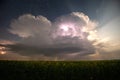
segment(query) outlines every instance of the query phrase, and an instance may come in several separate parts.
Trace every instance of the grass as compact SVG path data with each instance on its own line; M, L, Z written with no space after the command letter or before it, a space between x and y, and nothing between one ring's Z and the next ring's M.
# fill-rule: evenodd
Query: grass
M110 60L108 61L0 61L0 80L120 80L120 60Z

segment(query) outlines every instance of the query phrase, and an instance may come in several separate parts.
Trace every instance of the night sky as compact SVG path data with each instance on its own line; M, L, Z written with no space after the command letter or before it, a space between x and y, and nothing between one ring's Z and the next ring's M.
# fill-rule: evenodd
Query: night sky
M120 25L120 1L118 0L0 0L0 60L91 60L112 59L120 59Z

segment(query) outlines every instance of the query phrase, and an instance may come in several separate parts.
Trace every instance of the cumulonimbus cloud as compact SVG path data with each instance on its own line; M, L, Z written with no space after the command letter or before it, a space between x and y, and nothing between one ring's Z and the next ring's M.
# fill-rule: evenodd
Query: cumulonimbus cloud
M18 42L17 44L12 45L8 45L8 46L10 50L20 54L23 55L28 55L41 54L47 56L54 56L66 54L79 53L79 54L81 53L86 55L89 54L94 54L95 52L95 48L92 44L92 42L87 39L88 35L89 35L89 31L94 30L96 26L96 23L90 20L88 16L80 12L73 12L73 13L59 17L53 22L52 22L45 17L40 15L41 16L34 16L30 14L26 14L21 16L13 21L12 22L10 26L9 31L10 32L13 34L17 35L21 38L23 38L23 40ZM60 29L60 25L63 24L64 24L68 25L68 26L67 31L64 31L64 29ZM71 25L68 24L73 24Z

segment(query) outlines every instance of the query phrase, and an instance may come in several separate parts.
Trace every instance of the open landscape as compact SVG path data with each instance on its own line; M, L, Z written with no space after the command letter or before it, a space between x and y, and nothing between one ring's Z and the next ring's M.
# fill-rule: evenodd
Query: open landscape
M0 0L0 80L120 80L120 0Z
M0 71L1 75L0 76L0 80L120 80L120 60L106 60L102 61L0 61Z

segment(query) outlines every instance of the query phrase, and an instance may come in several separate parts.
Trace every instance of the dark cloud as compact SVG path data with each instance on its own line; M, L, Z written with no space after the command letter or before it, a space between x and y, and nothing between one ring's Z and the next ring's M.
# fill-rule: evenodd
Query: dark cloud
M58 56L60 54L66 54L77 53L81 53L81 51L83 55L83 50L84 52L85 50L84 55L96 53L94 51L95 48L91 48L91 50L83 47L74 46L70 45L72 46L66 44L62 44L58 45L59 44L52 46L54 45L45 47L39 47L29 46L21 44L16 44L12 45L0 45L5 47L8 48L8 51L11 51L15 53L18 53L25 56L32 56L36 54L41 54L47 56Z

